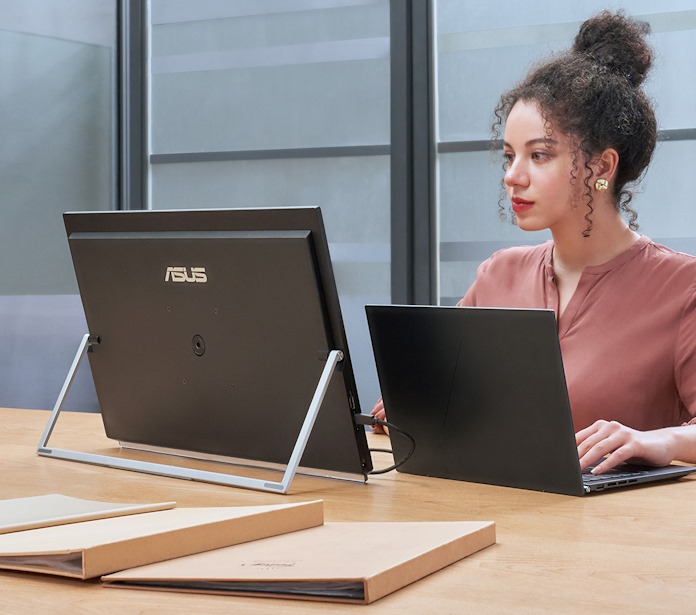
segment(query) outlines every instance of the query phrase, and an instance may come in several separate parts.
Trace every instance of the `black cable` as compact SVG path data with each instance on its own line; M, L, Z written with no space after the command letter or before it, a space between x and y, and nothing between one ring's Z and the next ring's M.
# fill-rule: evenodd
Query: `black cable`
M389 467L379 470L374 470L369 473L371 475L383 474L396 469L408 460L414 453L416 445L415 439L408 433L402 430L394 424L382 420L370 415L356 414L354 417L356 424L373 426L378 425L385 427L405 437L409 440L411 445L410 449L403 458ZM385 452L392 453L391 449L368 449L372 452Z

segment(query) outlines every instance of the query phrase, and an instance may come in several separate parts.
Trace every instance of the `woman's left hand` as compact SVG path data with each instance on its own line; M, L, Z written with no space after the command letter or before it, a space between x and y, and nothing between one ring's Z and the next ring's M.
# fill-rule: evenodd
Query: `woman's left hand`
M601 474L623 462L657 466L669 465L675 458L675 444L672 429L661 429L649 431L639 431L625 426L615 421L599 420L592 425L576 433L576 441L582 470L606 456L591 472Z

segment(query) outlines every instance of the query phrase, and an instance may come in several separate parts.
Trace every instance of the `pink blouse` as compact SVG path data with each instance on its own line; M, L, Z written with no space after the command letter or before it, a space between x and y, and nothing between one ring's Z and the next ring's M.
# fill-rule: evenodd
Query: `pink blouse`
M696 417L696 258L661 246L642 235L630 248L607 263L585 268L576 290L558 323L559 338L576 432L598 419L615 420L641 431L677 425ZM553 243L549 242L538 246L512 248L497 252L479 266L476 280L459 304L466 306L553 308L558 315L559 298L551 262Z

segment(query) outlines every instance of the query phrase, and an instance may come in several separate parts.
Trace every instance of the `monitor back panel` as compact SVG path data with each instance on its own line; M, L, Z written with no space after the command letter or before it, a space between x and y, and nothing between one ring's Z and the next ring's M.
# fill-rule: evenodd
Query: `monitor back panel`
M317 265L310 231L222 231L68 232L90 334L100 338L89 357L106 433L111 438L130 443L280 464L287 463L334 340L318 278ZM370 456L351 417L349 402L351 391L342 371L335 372L302 460L302 466L363 475Z
M413 435L416 441L415 454L400 468L403 472L578 495L582 494L581 478L553 311L399 306L367 306L367 312L379 378L388 420ZM401 459L408 449L408 441L392 433L392 444L395 459Z

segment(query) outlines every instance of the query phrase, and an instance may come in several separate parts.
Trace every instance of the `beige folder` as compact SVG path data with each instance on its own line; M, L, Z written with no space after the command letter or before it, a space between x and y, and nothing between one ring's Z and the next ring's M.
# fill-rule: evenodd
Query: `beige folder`
M360 603L370 603L480 550L495 542L495 523L485 522L403 522L329 523L311 529L141 567L102 577L107 586L163 590L280 597Z
M37 496L0 500L0 534L17 531L65 524L97 519L175 508L176 502L141 503L137 504L127 503L116 503L81 499L59 494L47 494Z
M40 572L85 579L132 567L182 556L316 526L323 523L323 501L261 506L193 508L181 508L23 531L0 535L0 568Z

